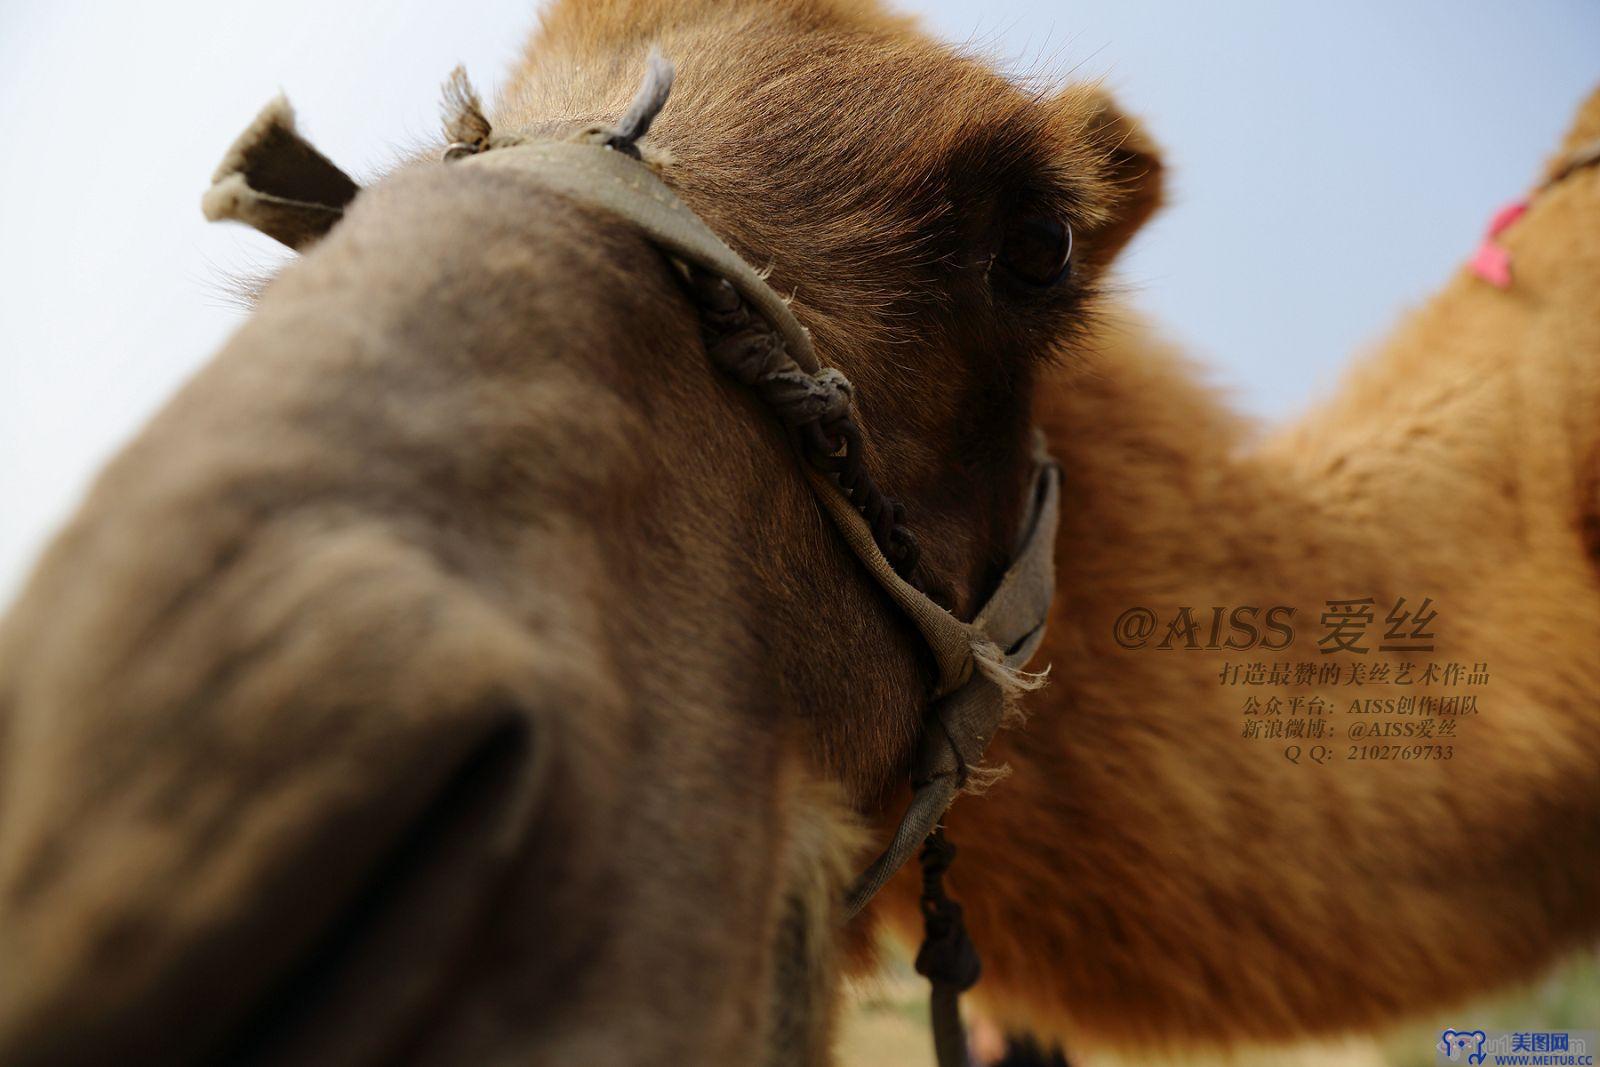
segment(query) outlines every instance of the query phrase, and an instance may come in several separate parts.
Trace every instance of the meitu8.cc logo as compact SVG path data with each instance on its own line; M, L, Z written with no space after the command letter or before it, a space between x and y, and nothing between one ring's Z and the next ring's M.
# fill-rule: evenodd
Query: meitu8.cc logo
M1241 651L1256 648L1271 651L1286 649L1294 640L1294 631L1289 622L1295 613L1294 607L1279 605L1264 608L1253 606L1197 608L1181 607L1164 616L1144 607L1130 608L1117 617L1113 626L1113 638L1120 647L1131 650L1152 647L1159 650L1224 650Z

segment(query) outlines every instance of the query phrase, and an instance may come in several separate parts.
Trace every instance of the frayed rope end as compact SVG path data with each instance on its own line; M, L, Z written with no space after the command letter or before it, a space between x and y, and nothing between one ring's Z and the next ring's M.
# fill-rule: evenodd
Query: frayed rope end
M973 656L976 671L995 684L1001 694L1003 702L997 730L1021 727L1028 717L1021 700L1022 693L1035 691L1047 684L1050 671L1049 665L1039 672L1030 672L1007 664L1000 649L991 642L974 645ZM1012 769L1006 764L992 765L980 764L968 768L962 792L972 795L980 795L1010 775Z

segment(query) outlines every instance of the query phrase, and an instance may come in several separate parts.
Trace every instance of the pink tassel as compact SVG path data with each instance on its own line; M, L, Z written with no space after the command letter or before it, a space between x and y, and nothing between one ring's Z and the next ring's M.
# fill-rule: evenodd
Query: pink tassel
M1479 277L1500 289L1509 289L1511 282L1511 259L1509 251L1495 241L1499 235L1521 217L1529 206L1524 198L1502 207L1494 216L1483 239L1469 262L1470 269Z

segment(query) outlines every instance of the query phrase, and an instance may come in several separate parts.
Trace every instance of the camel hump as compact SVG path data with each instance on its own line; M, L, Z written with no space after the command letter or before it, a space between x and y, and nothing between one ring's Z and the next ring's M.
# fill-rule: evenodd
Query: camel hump
M1600 140L1600 85L1596 85L1579 107L1572 123L1555 156L1548 164L1546 170L1547 176L1553 176L1555 172L1566 165L1572 154L1580 151Z

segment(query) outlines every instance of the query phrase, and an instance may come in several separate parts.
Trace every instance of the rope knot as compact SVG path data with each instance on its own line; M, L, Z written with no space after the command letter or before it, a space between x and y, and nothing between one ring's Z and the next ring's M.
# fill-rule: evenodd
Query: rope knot
M769 373L755 383L757 389L787 425L797 427L816 422L826 424L849 414L853 395L851 384L843 374L832 368L825 368L815 375L809 374L791 362L787 368Z
M703 306L731 303L706 330L707 351L714 363L742 384L755 389L786 425L795 429L811 424L827 425L849 416L854 392L848 379L834 368L824 368L814 375L801 368L788 354L782 336L764 321L752 315L724 279L699 284L697 294Z
M785 355L780 337L764 325L747 319L741 327L711 339L707 345L708 353L716 364L746 387L759 387L765 379L793 364Z

